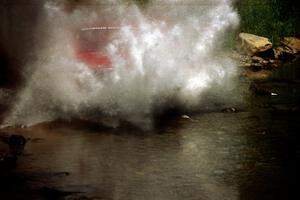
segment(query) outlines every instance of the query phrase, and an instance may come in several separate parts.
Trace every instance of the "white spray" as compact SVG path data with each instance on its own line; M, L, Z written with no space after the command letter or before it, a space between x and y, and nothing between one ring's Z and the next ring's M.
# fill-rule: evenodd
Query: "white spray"
M20 93L10 114L4 121L4 125L15 125L20 124L31 125L60 118L78 118L96 121L104 123L105 119L113 120L115 127L119 120L124 120L145 128L150 128L154 113L173 106L179 106L191 109L201 106L202 93L214 87L231 87L230 81L235 72L235 63L223 54L224 50L221 48L226 32L238 25L238 17L231 5L231 0L212 0L208 1L196 0L185 1L177 0L151 1L143 8L130 4L123 4L110 0L106 1L85 1L90 3L78 6L71 12L66 12L59 2L45 2L45 15L40 24L43 42L37 61L28 63L26 74L27 81L23 89ZM110 72L104 72L101 77L75 57L72 45L72 31L85 25L104 19L113 23L117 21L120 27L114 34L114 39L107 44L103 49L111 60L113 68ZM127 55L125 59L118 53L120 49L126 49ZM136 28L129 28L132 24Z

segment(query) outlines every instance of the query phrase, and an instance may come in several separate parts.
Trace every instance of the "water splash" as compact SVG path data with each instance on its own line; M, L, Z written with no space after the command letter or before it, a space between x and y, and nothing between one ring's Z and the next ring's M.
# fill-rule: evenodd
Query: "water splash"
M221 48L227 30L238 26L238 17L229 0L193 1L176 1L166 0L164 1L151 1L146 7L140 8L131 4L123 4L113 1L85 1L90 3L77 6L71 12L67 12L59 1L47 1L44 7L45 15L41 18L40 27L37 36L41 45L37 61L28 63L25 75L27 80L24 88L20 93L10 114L5 120L4 125L15 125L20 124L31 125L60 118L78 118L90 120L102 123L109 123L113 126L117 126L119 120L124 120L145 128L151 127L153 115L157 112L173 106L179 106L192 109L201 105L203 93L216 87L231 87L231 79L235 72L235 63L223 54L224 50ZM117 23L120 28L114 31L112 39L101 49L111 58L113 70L106 72L96 73L75 57L72 39L75 31L87 24L96 24L99 20L108 22L113 24ZM120 53L120 49L126 49L126 58Z

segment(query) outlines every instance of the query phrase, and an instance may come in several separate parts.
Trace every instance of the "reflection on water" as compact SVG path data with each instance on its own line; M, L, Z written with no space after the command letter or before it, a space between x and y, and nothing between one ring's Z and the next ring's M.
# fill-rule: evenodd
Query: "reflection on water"
M250 111L252 112L229 113L205 113L194 116L190 119L176 119L161 129L146 133L128 129L120 130L102 130L84 126L72 126L64 124L47 124L25 129L12 130L34 139L27 144L25 155L18 160L17 170L24 174L30 175L29 186L34 189L46 186L68 191L80 191L87 195L97 196L106 199L135 199L139 200L196 199L212 200L259 199L283 199L288 196L292 181L291 177L293 168L295 147L292 139L295 135L297 117L292 114L286 114L274 115L268 111ZM68 172L64 176L62 172Z
M54 188L60 191L74 191L87 196L96 196L101 199L116 200L180 200L184 199L191 200L262 200L290 199L298 186L294 185L297 174L297 161L299 157L299 149L297 133L300 127L299 117L300 88L298 82L274 81L261 83L260 87L267 87L278 95L274 96L250 96L245 99L248 105L241 112L233 113L227 113L206 111L193 115L191 119L178 117L171 120L161 119L163 125L149 132L145 132L130 128L105 129L83 122L54 122L23 129L19 128L8 128L0 130L20 134L31 139L27 143L24 154L17 160L17 168L12 172L15 176L7 175L5 181L1 176L0 183L1 196L10 199L61 199L59 195L55 197L50 197L40 192L42 188Z

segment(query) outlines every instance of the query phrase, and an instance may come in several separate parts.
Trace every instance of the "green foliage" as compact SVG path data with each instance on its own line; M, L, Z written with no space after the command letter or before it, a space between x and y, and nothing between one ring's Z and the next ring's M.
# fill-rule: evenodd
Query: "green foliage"
M298 15L299 10L293 1L289 0L240 0L235 3L241 18L240 31L245 32L251 33L263 36L270 38L275 45L279 42L280 38L286 36L294 36L300 33L297 29L298 22L299 16Z

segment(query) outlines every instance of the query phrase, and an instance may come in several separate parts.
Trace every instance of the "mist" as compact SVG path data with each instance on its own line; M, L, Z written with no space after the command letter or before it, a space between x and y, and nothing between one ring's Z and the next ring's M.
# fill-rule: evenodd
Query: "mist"
M234 79L237 70L236 64L228 55L222 45L226 38L228 31L237 27L239 22L238 15L233 7L231 0L191 1L176 0L152 1L141 7L131 3L122 3L116 0L99 1L79 1L75 4L71 4L66 1L45 1L34 34L35 59L28 60L23 69L24 83L12 105L11 110L2 125L6 126L23 125L29 126L43 122L59 119L83 119L118 128L120 121L125 121L144 129L150 129L153 125L153 117L168 109L177 107L187 110L196 110L210 103L207 99L207 94L214 96L214 101L229 99L232 91L235 86ZM104 70L96 72L75 56L73 43L75 31L104 21L113 27L117 24L119 28L113 32L112 39L101 49L110 59L112 63L112 70ZM126 50L126 58L120 54L120 50Z

